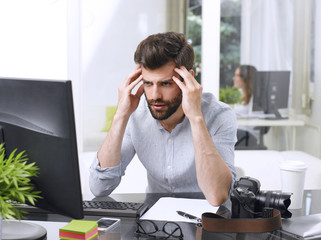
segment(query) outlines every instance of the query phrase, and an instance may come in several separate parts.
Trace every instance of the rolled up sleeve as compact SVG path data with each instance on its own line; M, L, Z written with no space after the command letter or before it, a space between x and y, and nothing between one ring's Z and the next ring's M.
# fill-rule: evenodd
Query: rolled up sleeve
M100 168L97 156L95 156L95 158L92 163L90 167L90 171L89 184L91 192L96 196L106 196L110 194L119 184L121 180L121 166L120 164L114 167L104 168Z

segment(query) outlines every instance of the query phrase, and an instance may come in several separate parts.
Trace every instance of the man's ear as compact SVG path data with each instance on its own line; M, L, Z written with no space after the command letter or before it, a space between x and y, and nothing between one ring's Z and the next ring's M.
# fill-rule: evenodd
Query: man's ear
M194 78L194 74L195 74L193 69L190 69L189 71L192 75Z

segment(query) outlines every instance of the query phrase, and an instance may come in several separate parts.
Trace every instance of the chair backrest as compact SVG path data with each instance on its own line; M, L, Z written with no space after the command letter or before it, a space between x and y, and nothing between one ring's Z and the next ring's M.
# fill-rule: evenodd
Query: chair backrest
M263 138L260 137L260 141L252 134L248 131L240 129L238 129L237 132L237 138L238 140L235 145L235 150L266 150L267 148L263 143ZM260 134L261 136L261 131Z

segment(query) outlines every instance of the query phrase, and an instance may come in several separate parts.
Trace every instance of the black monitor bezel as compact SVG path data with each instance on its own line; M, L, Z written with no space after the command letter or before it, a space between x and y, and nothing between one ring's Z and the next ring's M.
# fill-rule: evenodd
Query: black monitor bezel
M39 176L32 179L36 190L40 190L43 197L36 202L37 207L48 210L55 213L78 219L83 218L82 197L76 134L72 90L72 84L70 80L63 81L57 80L14 78L0 78L0 114L0 124L4 136L2 136L7 154L11 152L17 147L19 152L25 150L30 162L35 161L39 168ZM38 111L45 111L41 114L53 114L45 118L48 122L52 118L60 122L53 124L52 128L48 129L39 126L39 122L33 123L30 119L30 113L37 113L36 121L42 121L41 115ZM54 101L47 104L48 108L52 107L53 113L50 113L50 109L45 110L46 101ZM61 114L61 116L55 118L55 114ZM19 110L23 111L19 117ZM51 94L57 94L57 96L51 96ZM3 117L5 114L11 117ZM23 106L19 109L19 104ZM15 119L9 121L8 118ZM46 99L50 96L50 100Z

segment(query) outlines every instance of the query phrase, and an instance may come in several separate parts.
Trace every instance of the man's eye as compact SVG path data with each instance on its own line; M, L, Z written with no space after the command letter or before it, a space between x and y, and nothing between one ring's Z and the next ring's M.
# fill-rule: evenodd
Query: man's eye
M170 84L170 82L163 82L163 86L169 86Z
M149 82L144 82L145 87L146 86L150 86L152 84Z

